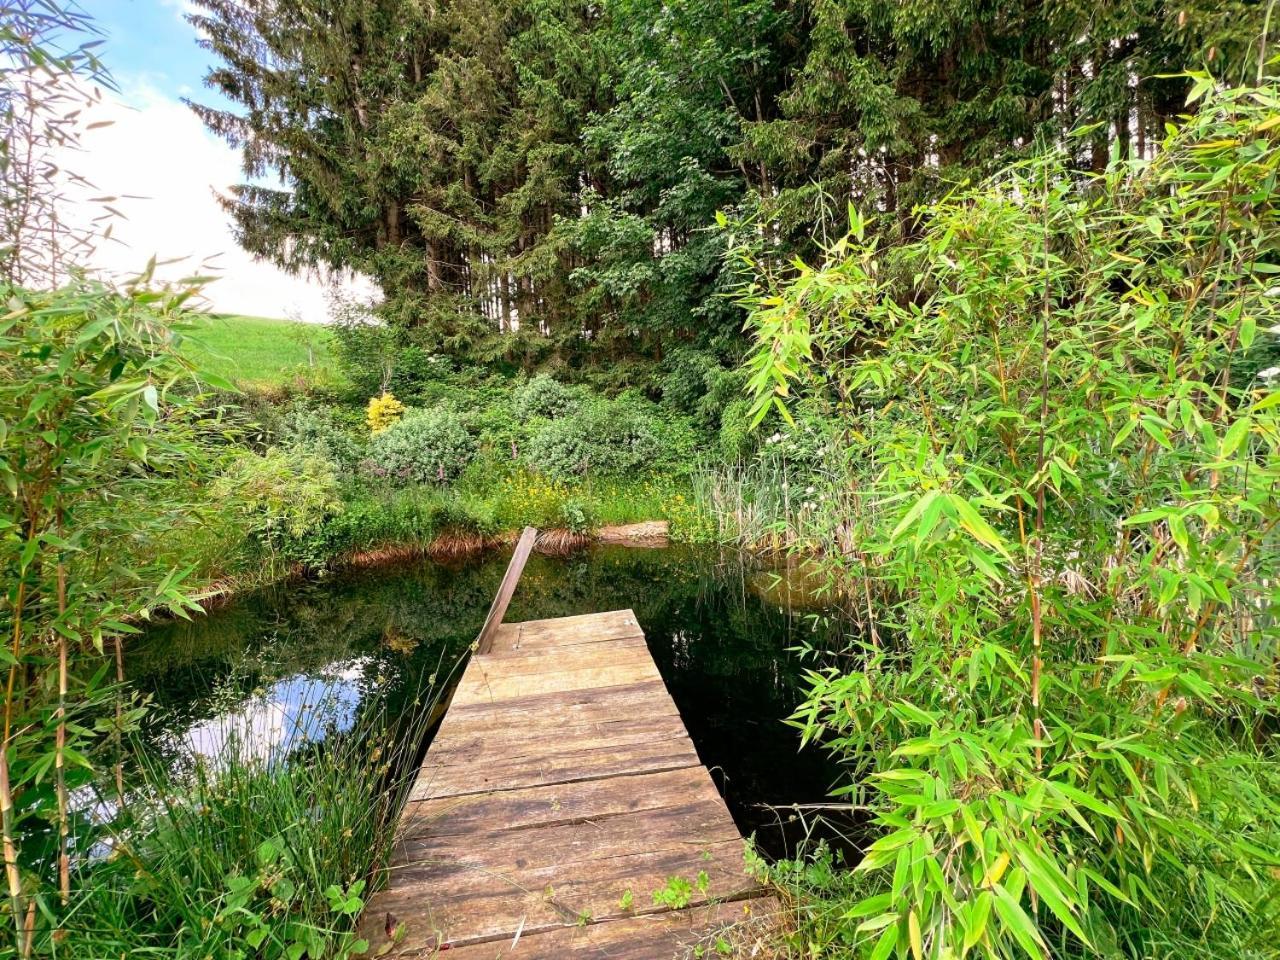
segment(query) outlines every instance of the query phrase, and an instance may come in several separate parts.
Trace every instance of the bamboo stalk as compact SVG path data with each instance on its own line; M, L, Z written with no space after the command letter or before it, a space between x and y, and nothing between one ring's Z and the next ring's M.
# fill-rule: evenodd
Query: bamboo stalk
M65 773L65 759L67 732L68 657L68 639L61 631L55 631L58 647L58 692L55 758L55 777L57 802L59 886L61 901L65 908L70 898L70 884L68 848L69 834L68 796ZM64 558L59 555L56 571L58 616L63 617L67 608L67 572ZM63 511L59 504L57 515L57 525L60 539L62 535Z
M7 738L0 746L0 831L2 835L4 863L11 913L15 927L16 944L20 953L27 953L26 934L22 896L21 876L18 864L18 852L13 811L13 801L9 774L8 755L10 742Z

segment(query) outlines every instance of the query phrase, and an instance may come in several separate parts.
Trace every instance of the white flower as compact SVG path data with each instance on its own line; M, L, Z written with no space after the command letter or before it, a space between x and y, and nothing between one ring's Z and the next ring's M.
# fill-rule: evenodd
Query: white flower
M1272 333L1270 334L1280 335L1280 324L1277 324L1267 329L1267 332Z
M1259 371L1258 375L1259 379L1267 381L1280 377L1280 366L1274 366L1269 368Z
M1280 297L1280 285L1275 287L1270 288L1266 291L1266 295L1270 297Z

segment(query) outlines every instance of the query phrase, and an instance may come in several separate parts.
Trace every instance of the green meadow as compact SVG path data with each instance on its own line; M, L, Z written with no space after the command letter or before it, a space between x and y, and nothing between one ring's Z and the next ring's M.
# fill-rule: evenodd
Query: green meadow
M329 380L335 376L332 353L332 331L326 326L276 318L215 314L197 316L186 341L186 351L189 359L200 369L245 386L266 387L284 386L300 378L312 382Z

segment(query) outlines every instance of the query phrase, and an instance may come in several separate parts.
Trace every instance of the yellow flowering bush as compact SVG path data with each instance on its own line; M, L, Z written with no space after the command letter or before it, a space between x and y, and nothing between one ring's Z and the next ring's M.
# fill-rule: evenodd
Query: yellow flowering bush
M378 434L398 422L404 414L406 409L404 405L390 393L384 391L381 395L370 398L366 412L366 418L371 434Z

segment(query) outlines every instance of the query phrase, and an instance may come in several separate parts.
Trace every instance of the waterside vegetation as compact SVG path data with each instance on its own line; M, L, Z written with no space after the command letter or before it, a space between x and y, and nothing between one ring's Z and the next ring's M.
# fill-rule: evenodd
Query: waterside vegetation
M410 0L196 0L193 21L217 64L208 79L244 113L195 106L208 125L243 150L247 183L227 202L245 247L291 268L361 269L384 290L376 304L337 300L327 328L200 315L199 284L105 283L91 273L94 230L67 227L61 174L31 158L73 141L84 83L108 84L88 17L72 4L0 0L4 235L0 253L0 567L4 571L0 785L5 956L339 958L361 951L352 926L386 853L435 690L423 690L402 719L370 711L263 754L249 737L177 763L136 736L150 709L129 688L122 651L148 619L193 616L209 591L328 571L350 559L478 549L525 525L562 529L566 546L610 524L667 519L675 540L718 542L799 560L836 624L797 653L813 666L793 726L840 765L830 804L866 827L854 846L761 865L789 906L771 948L791 958L1275 958L1280 936L1280 627L1280 213L1280 95L1266 41L1272 4L1214 2L1118 9L959 4L561 2L419 4Z

